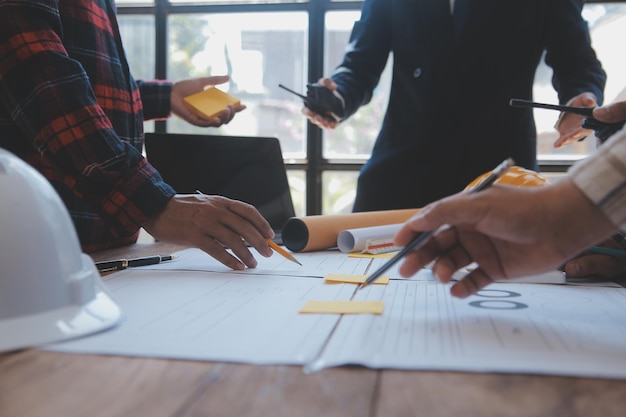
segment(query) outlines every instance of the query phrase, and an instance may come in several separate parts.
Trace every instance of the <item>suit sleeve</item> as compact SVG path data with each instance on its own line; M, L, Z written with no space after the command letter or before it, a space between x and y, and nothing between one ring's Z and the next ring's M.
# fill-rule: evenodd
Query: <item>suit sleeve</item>
M551 21L546 26L546 63L553 68L553 85L558 93L560 102L565 103L572 98L583 92L593 92L596 96L600 105L603 100L603 94L606 81L606 74L591 45L590 35L588 25L581 15L583 0L553 0L549 2L550 9L548 15Z
M336 69L332 77L344 99L346 118L356 112L360 106L368 103L384 69L391 49L391 0L366 0L362 8L360 21L355 22L342 62Z

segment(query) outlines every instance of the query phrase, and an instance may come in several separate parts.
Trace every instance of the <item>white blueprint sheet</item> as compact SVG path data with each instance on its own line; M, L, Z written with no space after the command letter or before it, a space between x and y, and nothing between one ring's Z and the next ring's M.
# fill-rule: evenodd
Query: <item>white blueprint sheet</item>
M302 265L298 265L288 260L277 253L268 258L263 257L251 247L251 250L258 262L258 267L241 271L233 271L199 249L186 249L174 254L180 257L172 261L164 262L160 264L141 267L141 269L162 270L187 270L217 272L222 272L230 274L243 274L285 276L318 277L322 278L331 273L336 274L367 274L372 272L389 259L353 258L337 250L297 253L293 254ZM403 279L398 272L400 261L385 273L392 279ZM425 271L412 277L413 280L434 280L429 271Z
M186 249L175 254L180 258L159 264L142 267L142 269L167 270L188 270L218 272L233 274L275 275L294 276L324 277L330 273L339 274L370 274L384 264L389 259L381 258L354 258L334 250L314 252L297 253L293 254L301 262L302 266L295 264L276 253L268 258L264 258L253 249L251 249L259 263L257 267L243 271L233 271L199 249ZM517 280L538 283L565 283L565 275L560 270L527 277ZM391 279L405 279L397 272L402 262L398 262L385 273ZM431 273L425 270L410 278L411 280L428 281L435 281ZM464 274L460 273L454 276L459 277Z
M386 306L382 315L337 315L299 314L297 310L310 300L348 300L353 297L355 284L325 284L319 277L135 268L106 277L106 282L125 315L124 321L112 330L45 348L60 351L267 364L299 364L311 370L347 364L357 364L374 368L385 368L558 374L626 379L626 289L619 287L504 283L492 285L478 294L463 300L451 298L448 286L432 281L427 270L422 271L425 280L393 280L387 285L372 285L356 293L354 299L383 300ZM276 255L261 261L258 270L271 269L268 260L280 258ZM331 252L329 258L345 258L345 254ZM187 257L181 256L179 265L186 266ZM333 265L345 265L337 260L329 261Z
M211 273L195 271L152 271L139 269L130 269L114 275L105 281L115 299L121 306L124 317L122 323L112 330L54 346L54 350L137 356L241 362L257 364L302 364L312 359L319 350L340 317L336 315L302 315L297 312L309 299L334 300L350 300L355 285L322 285L322 278L280 277Z
M467 299L457 299L450 296L448 285L422 282L392 281L386 286L371 286L358 293L356 299L385 300L385 313L380 317L363 315L343 317L319 358L308 365L311 370L346 364L357 364L378 368L484 371L626 378L626 289L621 287L529 284L493 284Z

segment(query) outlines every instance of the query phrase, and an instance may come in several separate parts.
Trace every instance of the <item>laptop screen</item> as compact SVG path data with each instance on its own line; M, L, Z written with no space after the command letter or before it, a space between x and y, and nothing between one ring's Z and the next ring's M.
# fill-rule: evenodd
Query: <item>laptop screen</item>
M276 232L280 232L286 221L295 214L279 140L269 137L247 137L208 135L196 135L169 133L146 133L145 147L147 159L160 173L165 181L181 194L193 194L197 190L205 194L219 195L246 202L256 207Z

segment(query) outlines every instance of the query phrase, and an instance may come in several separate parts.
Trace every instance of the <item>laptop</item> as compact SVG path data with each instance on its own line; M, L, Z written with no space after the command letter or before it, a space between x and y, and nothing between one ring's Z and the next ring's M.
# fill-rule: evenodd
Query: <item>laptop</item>
M145 147L147 159L159 172L165 181L181 194L193 194L197 190L205 194L220 195L254 205L270 224L276 233L275 242L282 243L281 234L282 228L288 219L295 216L295 212L288 182L279 139L271 137L259 137L185 134L171 133L146 133Z

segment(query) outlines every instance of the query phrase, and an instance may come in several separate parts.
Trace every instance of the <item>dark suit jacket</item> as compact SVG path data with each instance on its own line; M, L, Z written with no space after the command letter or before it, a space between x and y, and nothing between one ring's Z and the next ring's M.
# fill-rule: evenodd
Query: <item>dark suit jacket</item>
M363 6L361 19L355 23L343 61L332 76L345 100L347 116L369 101L390 53L393 53L393 78L388 108L371 157L361 171L354 211L418 207L461 190L477 176L492 169L505 158L513 157L518 165L536 170L536 130L531 110L509 107L510 98L531 99L535 72L545 50L546 61L554 70L553 84L562 103L583 92L592 91L601 101L606 77L590 45L588 28L581 16L582 0L456 0L454 17L450 13L448 0L366 0Z

